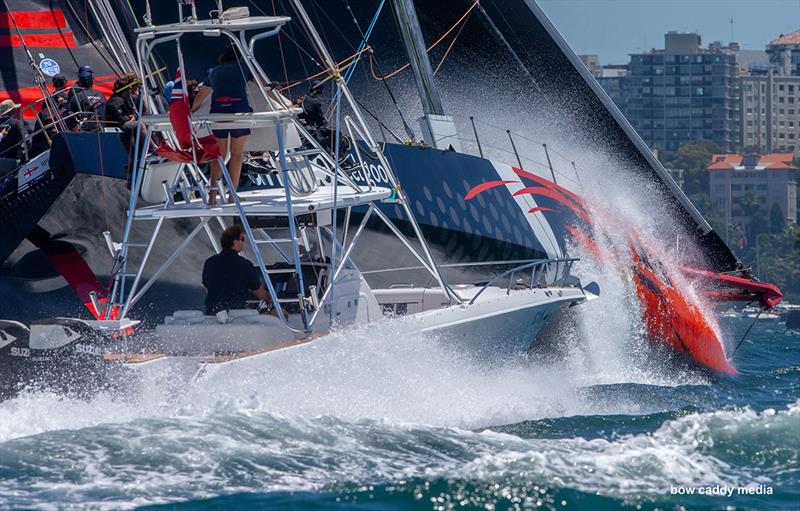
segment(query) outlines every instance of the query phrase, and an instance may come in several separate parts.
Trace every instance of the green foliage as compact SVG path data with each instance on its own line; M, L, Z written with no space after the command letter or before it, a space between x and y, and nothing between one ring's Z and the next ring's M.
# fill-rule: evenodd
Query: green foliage
M709 189L708 173L706 170L710 163L713 154L722 152L720 148L712 141L700 139L681 145L675 153L663 153L661 159L665 167L684 169L684 191L689 196L700 193L708 193Z
M787 224L785 216L780 208L777 203L773 203L773 204L770 210L769 217L770 233L775 234L783 232L786 228Z
M775 205L769 210L769 221L756 198L745 195L739 203L743 210L752 217L746 233L742 225L736 224L726 225L722 214L715 206L709 195L704 193L697 193L690 197L693 203L710 224L725 241L739 259L747 266L752 267L758 278L763 281L773 283L779 287L789 302L800 302L800 227L796 224L788 226L779 207Z
M769 225L766 216L759 210L751 215L749 223L746 230L748 243L749 245L753 245L756 243L756 239L761 235L767 233L769 229Z
M750 245L744 250L733 247L736 254L745 264L752 267L760 280L775 284L780 288L787 300L795 303L800 301L800 246L797 242L800 238L800 228L795 225L776 234L761 234L758 238L758 243Z

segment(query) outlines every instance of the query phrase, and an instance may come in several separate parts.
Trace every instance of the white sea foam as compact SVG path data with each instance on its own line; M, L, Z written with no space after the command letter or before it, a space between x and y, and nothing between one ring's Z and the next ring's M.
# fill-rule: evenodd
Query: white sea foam
M75 504L113 508L247 491L309 491L344 483L354 484L399 483L417 478L478 481L527 488L535 484L550 488L568 488L620 498L663 493L670 485L749 484L773 484L769 474L750 474L746 459L741 459L741 446L754 441L753 450L770 449L796 461L800 448L794 433L800 414L800 401L781 411L769 410L758 413L746 408L706 413L695 413L667 421L653 433L630 435L614 439L522 439L512 435L369 420L349 422L323 417L312 419L294 418L253 411L239 411L201 418L150 419L48 434L3 443L3 461L10 476L0 483L1 504L44 508ZM16 478L26 478L29 483L22 487Z

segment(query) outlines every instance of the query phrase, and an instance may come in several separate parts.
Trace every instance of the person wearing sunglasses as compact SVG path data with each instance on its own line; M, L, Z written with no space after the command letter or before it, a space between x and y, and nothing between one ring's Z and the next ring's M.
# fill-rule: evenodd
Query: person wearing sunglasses
M223 310L240 309L246 308L246 301L254 296L271 305L271 298L261 281L259 273L255 266L246 258L240 255L246 243L246 238L243 227L239 225L235 225L224 230L220 238L221 252L210 257L206 260L203 268L202 281L207 293L205 302L207 315L214 315Z

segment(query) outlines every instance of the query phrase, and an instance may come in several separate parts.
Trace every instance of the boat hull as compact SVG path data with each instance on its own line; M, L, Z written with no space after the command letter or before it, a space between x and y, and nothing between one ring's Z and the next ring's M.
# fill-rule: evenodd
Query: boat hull
M538 334L546 323L560 308L581 303L587 298L579 287L554 287L538 289L514 290L507 294L505 289L489 288L471 305L454 306L389 320L400 323L405 335L428 335L441 346L452 351L454 356L461 358L466 357L489 368L504 363L518 363L526 358ZM114 359L115 364L126 376L134 372L141 386L156 386L171 392L183 392L195 382L209 378L235 378L239 375L267 371L270 364L290 364L304 357L299 351L311 349L326 341L326 335L316 337L279 342L266 342L260 351L235 354L180 356L166 356L162 355L121 357ZM357 344L353 344L351 349L358 350Z

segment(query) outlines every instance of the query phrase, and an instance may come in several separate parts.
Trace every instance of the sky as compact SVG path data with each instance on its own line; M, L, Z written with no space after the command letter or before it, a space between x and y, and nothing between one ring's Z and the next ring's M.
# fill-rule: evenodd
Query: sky
M704 46L716 39L726 43L732 40L740 43L743 49L764 49L767 44L782 33L788 33L800 29L800 0L536 0L577 54L598 54L601 64L626 64L629 60L628 54L648 51L652 48L664 48L664 33L671 30L699 32Z

